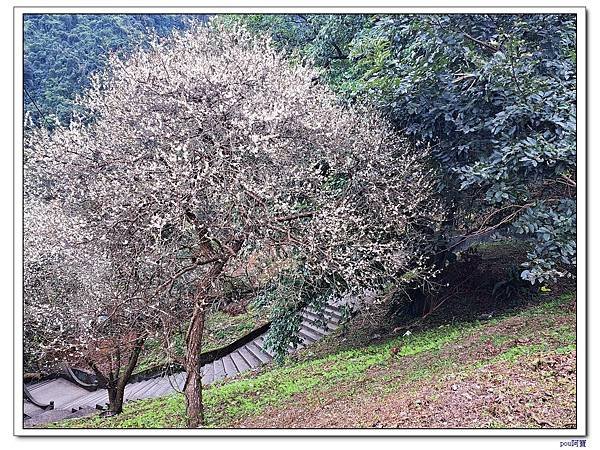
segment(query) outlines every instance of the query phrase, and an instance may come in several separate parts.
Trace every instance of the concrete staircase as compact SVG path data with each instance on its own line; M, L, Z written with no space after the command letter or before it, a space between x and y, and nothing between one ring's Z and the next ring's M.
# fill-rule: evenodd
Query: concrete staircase
M41 404L47 404L53 400L55 409L45 410L26 400L24 404L24 427L33 426L73 417L81 417L105 406L108 402L107 389L101 389L90 392L65 379L59 378L32 384L27 386L34 399ZM220 380L233 377L240 373L257 368L271 361L275 355L264 345L265 333L232 352L202 367L203 384L207 385ZM289 352L309 345L338 328L342 319L342 312L338 306L327 305L321 314L307 308L301 312L302 320L299 332L300 344L296 347L290 344ZM174 392L182 391L186 377L185 371L176 374L160 376L146 380L128 384L123 397L125 402L168 395Z

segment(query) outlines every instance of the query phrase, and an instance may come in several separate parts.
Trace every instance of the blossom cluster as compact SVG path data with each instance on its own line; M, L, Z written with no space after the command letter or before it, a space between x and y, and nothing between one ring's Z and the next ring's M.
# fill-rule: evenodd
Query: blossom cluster
M163 40L156 39L124 60L112 54L106 71L92 78L91 89L78 101L82 114L68 126L52 130L28 129L25 148L25 279L26 324L43 338L43 347L69 358L79 359L92 344L136 330L169 338L173 330L184 322L199 301L208 307L221 301L223 281L232 275L253 277L251 284L259 291L265 280L256 271L257 259L271 279L281 270L299 266L311 281L330 276L343 280L344 292L357 295L412 271L425 278L431 271L425 250L428 236L422 229L434 229L441 216L426 153L414 151L369 105L344 106L319 80L311 67L290 64L266 37L255 37L242 27L232 29L199 25Z

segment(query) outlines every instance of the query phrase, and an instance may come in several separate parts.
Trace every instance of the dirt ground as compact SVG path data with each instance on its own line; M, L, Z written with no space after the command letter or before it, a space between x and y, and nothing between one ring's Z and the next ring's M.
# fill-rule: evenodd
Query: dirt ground
M283 405L266 409L257 415L242 419L232 425L237 428L504 428L576 428L576 351L572 348L561 347L561 338L555 330L575 330L574 316L542 317L513 317L471 335L466 339L447 345L437 354L423 354L412 357L392 358L387 366L372 367L363 379L333 389L307 394L297 394ZM516 349L526 349L514 357L506 356ZM424 367L430 369L423 376L415 377ZM525 350L537 346L543 350L529 352Z

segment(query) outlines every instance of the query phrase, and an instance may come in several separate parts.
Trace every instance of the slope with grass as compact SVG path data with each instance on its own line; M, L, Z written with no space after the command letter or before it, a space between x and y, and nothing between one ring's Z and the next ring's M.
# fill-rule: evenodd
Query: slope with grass
M203 339L203 352L208 352L228 345L268 322L268 310L250 307L237 314L233 314L218 310L212 311L208 314ZM142 356L135 370L135 374L146 372L160 372L170 361L158 340L149 339L146 343ZM186 326L182 325L181 332L174 336L174 355L182 361L184 357L185 333Z
M413 334L388 337L368 345L358 343L351 349L344 342L343 330L329 337L329 355L318 356L307 353L287 360L283 366L265 368L260 374L252 374L208 387L204 393L207 427L261 427L332 427L475 428L482 427L575 428L575 366L576 352L574 294L567 293L505 314L490 320L427 326ZM108 419L96 416L54 423L52 427L120 428L185 427L184 400L180 394L164 398L135 402L126 406L123 414ZM335 350L337 342L342 350Z

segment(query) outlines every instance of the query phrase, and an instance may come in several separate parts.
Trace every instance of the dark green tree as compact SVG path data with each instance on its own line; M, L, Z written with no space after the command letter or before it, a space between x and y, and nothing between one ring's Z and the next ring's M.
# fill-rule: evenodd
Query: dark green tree
M310 60L323 71L323 78L347 101L367 99L385 111L399 130L411 137L417 145L431 147L443 174L438 188L447 201L449 225L454 232L478 233L496 228L518 233L531 242L531 250L521 274L526 280L543 282L576 273L576 17L572 15L540 14L458 14L434 15L277 15L243 16L235 18L258 32L269 32L280 46L298 59Z

